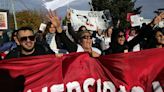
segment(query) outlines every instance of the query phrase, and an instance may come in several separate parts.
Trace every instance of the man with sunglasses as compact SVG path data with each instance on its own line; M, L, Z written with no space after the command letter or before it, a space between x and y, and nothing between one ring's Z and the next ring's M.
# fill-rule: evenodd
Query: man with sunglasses
M6 59L15 58L21 57L34 56L48 54L52 53L51 49L50 51L49 49L48 51L41 45L36 44L36 41L35 36L33 30L29 27L20 27L22 28L18 29L17 34L16 42L18 46L18 47L9 52L9 53L6 57Z

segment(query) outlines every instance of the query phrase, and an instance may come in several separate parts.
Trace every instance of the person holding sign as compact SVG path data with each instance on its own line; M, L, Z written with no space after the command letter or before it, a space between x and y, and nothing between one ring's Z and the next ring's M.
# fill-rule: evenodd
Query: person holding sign
M77 33L78 37L78 45L76 42L72 42L66 35L65 32L62 31L60 34L61 40L65 45L67 50L69 51L67 52L87 52L93 57L99 57L101 55L101 51L99 49L92 47L92 38L91 33L87 30L83 30L85 31L81 31ZM49 18L54 25L55 23L55 26L59 29L61 29L60 22L60 21L56 14L51 13L49 16Z

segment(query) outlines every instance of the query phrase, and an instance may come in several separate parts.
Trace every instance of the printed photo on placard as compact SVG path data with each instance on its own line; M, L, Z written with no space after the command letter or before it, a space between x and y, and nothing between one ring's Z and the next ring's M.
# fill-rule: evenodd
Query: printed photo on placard
M0 30L7 30L8 28L8 12L6 11L0 11Z

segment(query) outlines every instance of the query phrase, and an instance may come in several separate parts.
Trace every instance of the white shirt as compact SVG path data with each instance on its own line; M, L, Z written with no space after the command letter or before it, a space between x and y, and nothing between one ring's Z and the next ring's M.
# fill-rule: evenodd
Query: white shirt
M133 47L133 51L140 51L140 44L138 44ZM129 36L129 38L127 40L128 42L134 38L136 36Z
M77 47L78 45L77 50L76 52L84 52L84 50L81 45L78 44ZM92 51L93 51L101 55L101 52L98 48L92 47Z

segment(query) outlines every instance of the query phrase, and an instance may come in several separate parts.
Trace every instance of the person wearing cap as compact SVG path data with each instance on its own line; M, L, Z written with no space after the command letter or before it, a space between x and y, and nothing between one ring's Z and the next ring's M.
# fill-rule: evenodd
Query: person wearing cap
M90 32L86 30L87 31L82 31L78 33L79 37L79 41L78 39L79 43L77 48L77 52L84 52L84 51L88 52L92 54L94 53L100 55L101 55L101 51L98 49L94 47L92 47L92 37Z
M101 51L98 49L94 47L92 47L92 38L91 33L87 30L82 30L84 31L80 31L77 33L78 39L78 45L77 43L72 41L66 36L65 32L63 32L63 31L59 34L61 38L61 42L65 45L66 49L69 53L74 52L87 52L93 57L99 57L101 55ZM53 24L55 24L58 29L61 29L60 22L58 21L60 21L56 14L51 13L51 16L50 14L49 18Z
M66 35L63 31L60 36L62 41L66 46L66 48L68 51L69 52L87 52L93 57L99 57L101 54L101 52L98 48L92 47L92 37L91 33L87 30L79 32L78 33L78 38L79 36L78 41L78 45L76 42L72 42Z

